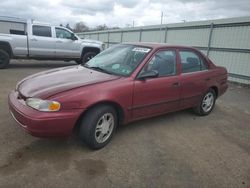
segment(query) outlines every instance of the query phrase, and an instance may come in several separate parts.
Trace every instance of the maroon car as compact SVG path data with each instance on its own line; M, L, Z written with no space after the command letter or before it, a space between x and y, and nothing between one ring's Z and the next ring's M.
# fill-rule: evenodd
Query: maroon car
M40 137L46 137L69 136L75 129L80 137L90 148L95 149L101 148L109 142L117 126L137 120L188 108L193 108L196 113L200 115L207 115L212 111L217 97L223 94L227 88L227 72L225 68L215 66L209 59L196 49L182 46L175 46L163 44L134 43L124 44L115 45L104 51L83 65L73 66L55 69L43 72L27 77L18 84L15 90L10 93L9 98L9 105L10 111L13 117L26 131L32 135Z

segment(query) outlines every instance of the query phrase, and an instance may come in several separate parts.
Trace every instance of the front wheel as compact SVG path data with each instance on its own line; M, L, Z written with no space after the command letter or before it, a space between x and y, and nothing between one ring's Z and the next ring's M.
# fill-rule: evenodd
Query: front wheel
M79 64L84 64L94 57L95 56L98 54L95 52L86 52L86 53L82 55L81 59L76 62Z
M202 98L198 106L194 108L194 110L197 114L202 116L207 115L213 110L215 103L216 99L216 95L214 90L210 88L205 94Z
M8 66L10 59L9 54L5 51L0 49L0 69L6 68Z
M79 135L81 139L82 140L92 149L99 149L107 145L111 139L113 135L116 128L118 122L117 118L117 114L114 108L110 106L106 105L101 105L93 108L88 111L83 117L80 124Z

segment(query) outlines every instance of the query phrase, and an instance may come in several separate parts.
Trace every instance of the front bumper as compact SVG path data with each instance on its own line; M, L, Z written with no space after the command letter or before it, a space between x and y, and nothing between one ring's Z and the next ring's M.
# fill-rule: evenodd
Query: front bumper
M9 102L9 109L11 114L14 119L25 131L34 136L41 137L53 137L70 136L77 121L83 111L82 109L77 109L60 111L56 112L41 112L27 106L23 100L18 98L18 92L12 91L9 95L8 104Z

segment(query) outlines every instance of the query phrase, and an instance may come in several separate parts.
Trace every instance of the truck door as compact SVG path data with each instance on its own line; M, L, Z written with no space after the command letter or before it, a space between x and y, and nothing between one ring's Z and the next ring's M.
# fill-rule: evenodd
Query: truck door
M55 27L56 41L56 57L59 58L80 58L81 54L81 50L80 45L81 47L81 42L76 38L75 38L73 33L63 28L57 27Z
M32 25L32 32L28 39L29 45L29 55L33 57L39 57L44 58L51 57L55 57L55 40L56 39L52 38L52 31L50 26Z

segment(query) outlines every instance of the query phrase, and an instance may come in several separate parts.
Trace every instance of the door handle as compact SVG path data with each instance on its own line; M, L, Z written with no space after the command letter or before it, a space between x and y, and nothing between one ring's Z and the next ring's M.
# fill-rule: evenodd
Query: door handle
M176 82L172 84L173 87L177 87L180 86L180 82Z
M32 37L31 41L39 41L37 39L33 38Z
M56 41L56 43L62 43L62 41Z
M210 81L210 78L206 78L205 81Z

